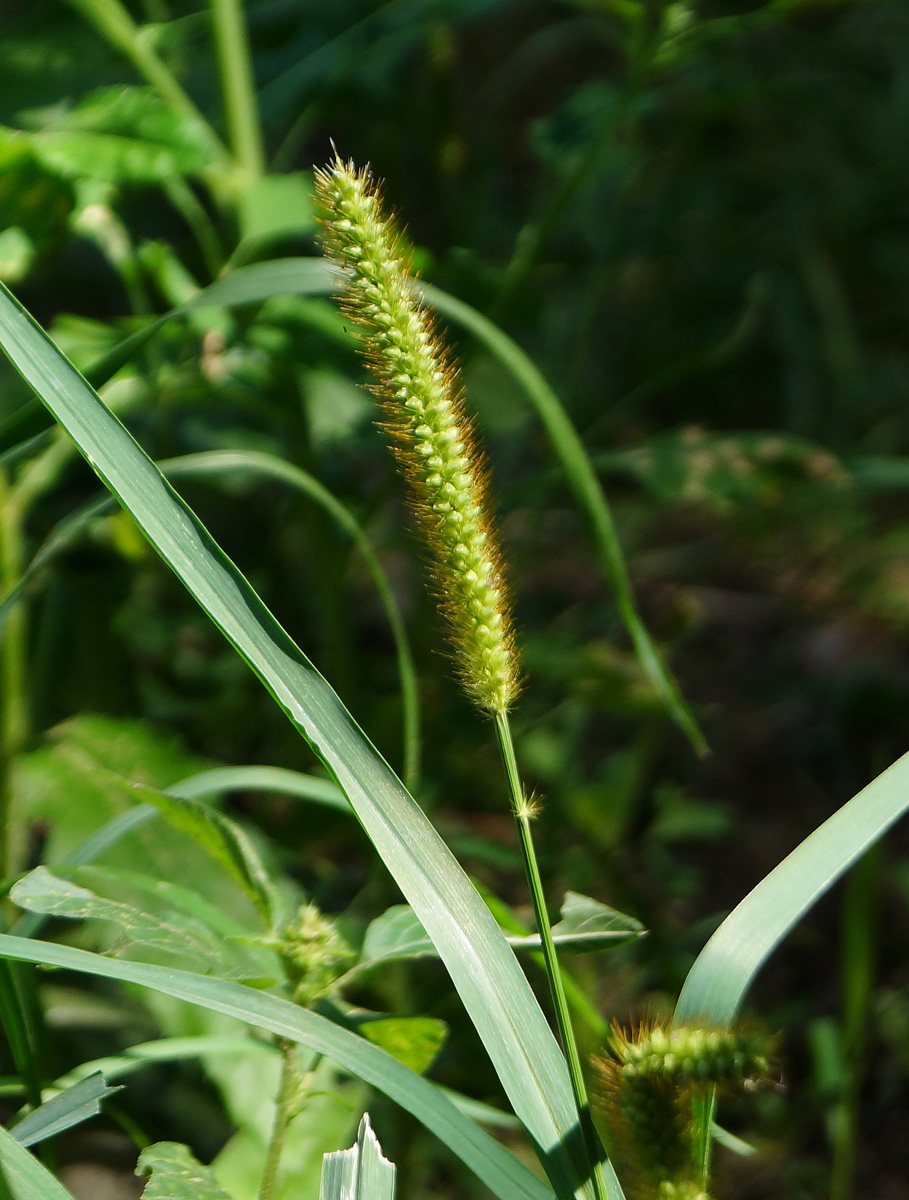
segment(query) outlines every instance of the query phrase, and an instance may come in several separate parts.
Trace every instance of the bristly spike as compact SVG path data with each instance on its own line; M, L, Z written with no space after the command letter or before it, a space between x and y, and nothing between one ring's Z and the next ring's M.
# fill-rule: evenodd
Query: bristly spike
M708 1093L711 1088L752 1090L770 1078L776 1050L775 1039L757 1028L707 1029L694 1026L662 1027L654 1022L628 1032L614 1024L610 1039L612 1057L593 1059L600 1085L598 1104L606 1117L617 1157L623 1161L640 1200L710 1200L691 1172L694 1164L691 1098Z
M410 483L411 499L431 551L438 590L448 622L461 680L475 704L492 715L503 714L512 706L519 688L519 672L501 559L486 498L486 469L462 401L457 373L432 318L414 295L406 246L392 219L383 213L379 189L368 168L360 170L336 154L329 166L315 172L317 198L325 212L322 239L327 257L346 273L342 302L363 336L364 357L376 381L375 390L389 418L382 427L392 436L397 456Z

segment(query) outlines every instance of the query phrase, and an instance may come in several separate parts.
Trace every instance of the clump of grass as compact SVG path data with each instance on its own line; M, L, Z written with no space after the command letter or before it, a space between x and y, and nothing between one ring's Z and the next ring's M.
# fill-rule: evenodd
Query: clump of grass
M383 213L379 189L368 168L359 170L337 157L329 167L316 173L317 196L328 215L323 223L325 252L336 264L350 272L343 291L343 304L362 334L365 358L375 379L374 391L383 404L388 431L410 486L411 501L431 551L437 591L446 615L460 677L468 694L481 709L493 715L509 711L519 690L519 672L501 557L488 503L485 466L471 423L464 410L457 372L433 320L413 290L409 257L393 219Z

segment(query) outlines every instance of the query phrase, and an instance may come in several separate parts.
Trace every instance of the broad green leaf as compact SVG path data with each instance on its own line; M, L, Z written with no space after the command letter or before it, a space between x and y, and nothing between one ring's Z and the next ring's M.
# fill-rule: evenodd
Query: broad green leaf
M56 108L42 114L25 114L34 123L40 120L41 129L22 136L46 165L66 178L90 178L112 183L159 183L175 176L199 175L212 163L213 147L204 128L183 119L167 107L151 88L113 86L99 89L82 98L70 109Z
M364 938L360 958L353 971L359 972L381 962L422 957L432 957L436 955L436 950L424 927L409 905L395 905L368 924Z
M137 801L153 804L171 825L187 834L232 876L234 880L248 895L266 926L270 928L274 921L276 902L274 888L249 837L237 824L216 810L195 799L135 784L134 789Z
M361 1081L352 1079L327 1059L316 1062L314 1056L303 1050L297 1057L303 1080L295 1106L298 1110L287 1131L273 1200L317 1200L323 1155L350 1141L371 1090ZM214 1062L207 1056L204 1062L207 1075L218 1086L231 1119L237 1130L211 1165L218 1180L229 1189L234 1200L258 1200L265 1160L274 1122L274 1099L280 1087L280 1058L221 1058Z
M645 931L640 922L592 899L569 891L562 906L562 920L552 927L553 937L560 950L567 952L590 952L619 945L642 936ZM367 969L381 962L435 956L437 951L411 907L405 905L392 907L370 923L365 934L360 959L350 974ZM506 934L506 940L514 949L535 951L540 949L539 934L523 935Z
M160 1142L147 1147L139 1156L135 1174L150 1177L142 1194L142 1200L231 1200L229 1194L219 1185L210 1169L199 1163L186 1145L170 1142Z
M102 1074L97 1072L74 1084L45 1102L18 1122L11 1131L13 1137L24 1147L30 1147L100 1113L102 1101L120 1091L120 1087L109 1087Z
M20 1145L6 1129L0 1126L0 1170L9 1195L15 1200L73 1200L70 1194L54 1177L24 1146Z
M0 342L13 362L193 596L251 666L339 783L370 839L432 939L495 1066L506 1093L540 1151L550 1179L561 1196L590 1193L590 1172L601 1169L585 1162L577 1134L577 1116L565 1061L528 983L487 907L430 823L331 689L119 422L5 289L0 294ZM623 1195L609 1163L604 1164L605 1190L615 1197Z
M359 1025L359 1031L368 1040L386 1051L411 1069L422 1075L427 1072L446 1039L448 1030L446 1023L438 1018L416 1017L386 1017L367 1021Z
M330 1153L324 1156L320 1200L394 1200L396 1168L382 1154L380 1145L372 1129L368 1115L364 1115L361 1121L356 1142L349 1150Z
M692 966L681 992L674 1018L679 1023L703 1022L722 1027L733 1020L756 973L783 938L834 882L870 848L909 808L909 755L904 755L812 833L746 896L714 933Z
M593 899L569 890L565 895L561 910L562 919L552 927L553 938L560 950L573 953L590 952L613 947L642 936L646 931L639 921ZM522 938L508 938L514 947L538 949L540 944L539 934Z
M123 961L48 942L0 935L0 956L131 982L231 1017L311 1048L389 1096L440 1138L501 1200L551 1200L551 1192L539 1178L465 1116L432 1084L366 1040L311 1011L276 996L254 991L235 983L150 964Z
M114 922L122 932L128 943L137 943L168 954L198 959L223 975L229 968L229 961L226 957L220 939L198 922L188 920L175 914L166 920L126 904L99 897L88 889L55 876L43 867L38 867L15 884L10 894L15 903L29 911L75 919L93 919Z

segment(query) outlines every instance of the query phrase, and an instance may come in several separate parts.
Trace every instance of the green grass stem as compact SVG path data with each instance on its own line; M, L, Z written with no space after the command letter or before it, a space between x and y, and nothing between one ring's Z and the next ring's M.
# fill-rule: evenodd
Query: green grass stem
M250 48L241 0L211 0L211 11L220 75L224 110L231 148L236 161L253 180L264 174L265 159L262 134L256 97Z
M273 1200L277 1184L280 1160L289 1126L293 1117L299 1082L298 1049L296 1042L281 1038L279 1042L281 1054L281 1069L279 1089L275 1102L276 1106L275 1117L267 1150L258 1200Z
M572 1089L594 1189L597 1200L606 1200L605 1187L597 1165L604 1155L591 1118L586 1085L551 927L531 829L532 805L525 794L518 766L507 712L497 712L495 716L496 730L520 841L522 858L531 896L534 914L541 941L545 970L551 993L561 1045L568 1065Z

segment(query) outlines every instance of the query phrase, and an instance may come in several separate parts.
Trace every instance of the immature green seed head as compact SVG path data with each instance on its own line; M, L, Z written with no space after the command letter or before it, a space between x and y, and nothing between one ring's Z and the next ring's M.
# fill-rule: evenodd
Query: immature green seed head
M708 1029L692 1026L667 1028L653 1023L628 1033L615 1026L611 1040L612 1057L593 1060L601 1086L596 1100L607 1122L607 1135L613 1139L619 1159L624 1162L639 1200L710 1200L693 1176L694 1153L691 1114L691 1098L714 1087L728 1089L752 1087L769 1077L775 1053L775 1039L757 1029Z
M368 169L359 170L337 157L327 168L316 172L317 196L326 213L323 237L326 254L348 275L343 294L344 307L362 332L365 356L388 418L385 428L393 436L396 453L410 483L412 501L432 553L437 586L449 624L461 679L474 702L491 714L507 712L517 694L519 673L499 551L485 497L485 469L463 406L456 372L431 318L413 293L407 253L393 221L383 213L379 191Z

